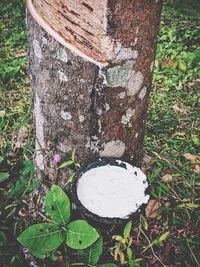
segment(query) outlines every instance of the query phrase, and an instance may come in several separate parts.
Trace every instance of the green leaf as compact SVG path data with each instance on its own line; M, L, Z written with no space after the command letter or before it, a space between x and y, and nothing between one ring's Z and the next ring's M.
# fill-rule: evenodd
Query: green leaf
M127 254L129 265L132 267L133 265L133 254L132 249L128 247L127 250Z
M9 178L9 173L7 173L1 172L0 175L0 182L1 182Z
M7 243L7 238L5 234L3 233L5 232L0 231L0 247L5 246Z
M113 235L115 236L111 237L117 241L122 241L124 238L122 236L118 235Z
M24 166L22 174L22 176L27 177L31 176L33 174L34 170L34 164L33 160L26 160L24 161L23 162Z
M134 267L139 267L140 265L141 260L142 262L142 258L137 258L139 259L136 259L133 261L134 265Z
M1 155L0 158L0 164L4 159Z
M190 203L186 203L186 206L192 208L196 208L200 207L200 204Z
M53 261L57 261L58 259L58 255L56 255L56 251L52 251L49 256L50 256L51 260Z
M197 135L192 135L192 140L195 145L199 146L200 144L200 137L199 139Z
M78 256L80 261L86 265L95 265L98 261L102 253L103 249L103 241L101 236L98 240L89 247L85 249L81 250L78 251Z
M45 209L48 215L54 220L58 223L62 223L66 224L69 220L70 216L70 203L69 199L62 189L58 186L57 185L53 185L51 188L51 190L46 194L45 199Z
M132 221L129 221L126 225L124 229L124 230L123 234L124 238L128 238L130 234L132 226Z
M0 118L3 118L5 115L6 114L5 110L0 110Z
M65 232L57 225L47 223L45 224L36 224L31 226L24 231L17 239L23 246L27 247L34 256L43 259L47 253L52 251L58 248L63 242L65 238Z
M72 153L72 161L75 162L75 150L76 152L75 148Z
M185 62L183 60L179 60L178 64L178 68L182 71L185 72L187 70L187 66Z
M167 239L170 233L168 230L167 232L163 233L159 238L159 242L162 242Z
M152 241L152 245L156 245L161 243L160 242L159 239L155 239L153 240Z
M95 267L120 267L118 265L111 263L108 263L104 264L99 264Z
M42 182L42 180L36 179L38 180L33 180L30 185L28 185L26 189L28 194L29 193L30 193L34 191L34 190L39 188Z
M148 230L148 224L146 219L141 213L140 217L140 221L145 230Z
M74 164L74 161L72 160L68 160L70 161L67 161L63 163L59 166L59 169L66 167L68 167Z
M96 241L99 237L99 235L95 228L91 227L86 221L82 220L77 220L73 222L72 222L67 225L67 233L66 244L70 247L74 249L84 249L88 247Z

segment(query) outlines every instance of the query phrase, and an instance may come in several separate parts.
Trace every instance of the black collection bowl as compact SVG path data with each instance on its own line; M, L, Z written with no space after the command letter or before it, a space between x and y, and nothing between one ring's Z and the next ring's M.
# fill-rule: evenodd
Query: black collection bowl
M73 201L77 208L81 213L83 217L83 218L100 227L104 227L106 225L121 225L125 223L130 220L134 220L138 219L140 214L144 209L147 205L148 204L143 204L139 206L137 210L124 218L119 218L115 217L111 218L106 217L102 217L89 211L80 201L77 194L77 187L79 179L81 178L83 174L92 169L107 165L116 166L126 169L126 164L120 160L109 158L100 158L100 159L94 162L92 162L82 167L77 173L72 184L72 197ZM145 194L148 194L149 190L149 185L145 191Z

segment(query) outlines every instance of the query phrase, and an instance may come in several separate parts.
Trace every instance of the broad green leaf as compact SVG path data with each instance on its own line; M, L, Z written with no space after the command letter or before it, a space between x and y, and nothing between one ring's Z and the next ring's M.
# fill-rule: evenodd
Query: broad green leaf
M28 248L33 255L39 258L44 258L45 254L54 250L58 248L63 242L65 238L65 232L57 225L47 223L45 224L36 224L31 226L24 231L17 239L22 245Z
M130 234L132 226L132 221L129 221L126 225L124 229L123 236L124 234L124 238L128 238Z
M1 182L9 178L9 173L7 173L1 172L0 175L0 182Z
M47 253L44 253L40 250L35 249L34 251L30 251L33 256L39 259L43 259L47 256L45 254Z
M162 242L167 239L170 233L168 230L167 232L163 233L159 238L159 242Z
M118 265L111 263L108 263L104 264L99 264L95 267L120 267Z
M78 251L78 256L80 261L85 264L88 265L95 265L98 261L102 253L103 249L103 241L101 236L98 240L89 247L85 249L81 250Z
M70 203L69 199L62 189L58 186L57 185L53 185L51 188L51 190L46 194L45 199L45 209L48 215L54 220L58 223L62 223L65 224L69 221L70 215Z
M67 233L66 244L70 247L74 249L84 249L88 247L96 241L99 237L99 235L95 228L91 227L86 221L82 220L77 220L73 222L72 222L67 225Z

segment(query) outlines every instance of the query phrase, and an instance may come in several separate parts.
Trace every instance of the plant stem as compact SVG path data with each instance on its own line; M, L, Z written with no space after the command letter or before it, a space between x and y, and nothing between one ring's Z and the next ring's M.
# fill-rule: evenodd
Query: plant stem
M148 242L149 244L149 248L151 248L153 254L156 259L160 262L163 267L167 267L162 261L156 254L149 239L142 229L141 228L140 226L140 230L141 232L144 236Z

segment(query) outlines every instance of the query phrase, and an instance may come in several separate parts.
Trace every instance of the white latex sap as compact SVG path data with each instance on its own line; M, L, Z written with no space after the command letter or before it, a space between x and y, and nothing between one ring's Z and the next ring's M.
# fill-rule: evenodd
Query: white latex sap
M98 215L102 217L115 218L125 218L136 211L143 203L147 203L149 199L149 195L145 195L145 190L148 185L146 176L139 168L131 166L130 164L124 162L127 169L118 166L114 166L108 165L94 168L84 173L79 180L77 187L77 194L80 201L84 207L94 214Z

